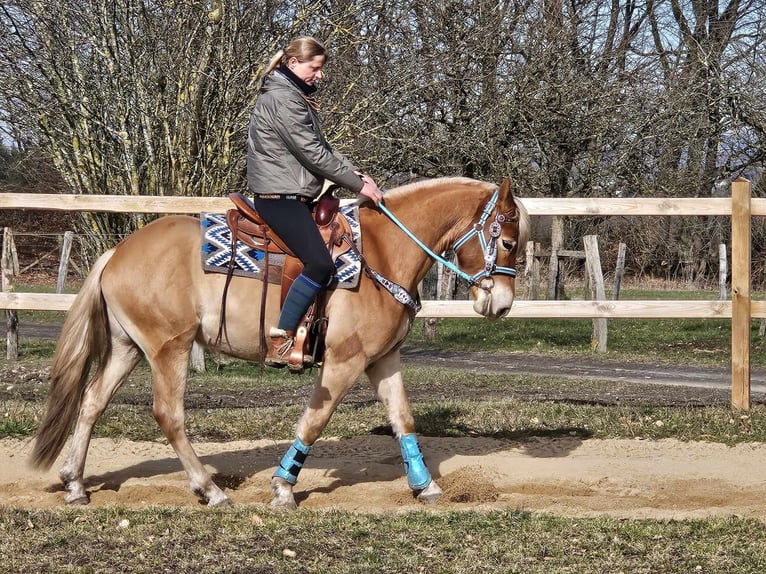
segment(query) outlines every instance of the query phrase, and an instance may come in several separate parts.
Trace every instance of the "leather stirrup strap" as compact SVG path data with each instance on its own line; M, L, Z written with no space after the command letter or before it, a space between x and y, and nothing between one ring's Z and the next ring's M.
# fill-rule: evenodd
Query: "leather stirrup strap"
M265 364L265 357L267 350L267 346L265 328L265 314L268 289L268 280L270 273L269 253L267 251L264 258L265 261L264 276L262 283L262 287L259 318L259 330L260 334L259 351L259 357L260 371L262 375Z
M238 232L238 223L236 219L229 221L231 238L231 254L226 275L226 280L224 286L222 297L218 331L215 342L215 347L221 343L224 335L228 341L225 322L227 294L234 272L237 251L236 248Z

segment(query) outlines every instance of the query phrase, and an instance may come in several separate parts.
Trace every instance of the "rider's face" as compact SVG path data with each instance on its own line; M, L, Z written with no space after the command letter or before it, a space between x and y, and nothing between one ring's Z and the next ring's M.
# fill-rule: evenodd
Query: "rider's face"
M288 68L299 78L309 85L312 85L323 77L322 69L325 63L326 59L324 55L318 55L309 60L301 61L296 58L291 58L288 63Z

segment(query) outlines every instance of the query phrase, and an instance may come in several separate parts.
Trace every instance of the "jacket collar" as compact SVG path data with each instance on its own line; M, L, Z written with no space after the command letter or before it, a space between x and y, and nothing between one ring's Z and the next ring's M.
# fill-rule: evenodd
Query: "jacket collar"
M316 86L309 85L292 72L287 66L281 65L277 70L303 93L302 94L308 98L313 98L316 94L318 90Z

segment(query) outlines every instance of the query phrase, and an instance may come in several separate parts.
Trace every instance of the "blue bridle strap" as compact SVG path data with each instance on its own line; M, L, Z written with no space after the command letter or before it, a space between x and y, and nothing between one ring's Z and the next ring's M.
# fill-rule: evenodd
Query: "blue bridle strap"
M483 252L486 248L486 241L483 233L482 233L485 224L495 207L499 194L496 189L483 211L478 224L472 227L469 231L456 241L453 247L453 250L457 251L462 245L475 235L478 236Z

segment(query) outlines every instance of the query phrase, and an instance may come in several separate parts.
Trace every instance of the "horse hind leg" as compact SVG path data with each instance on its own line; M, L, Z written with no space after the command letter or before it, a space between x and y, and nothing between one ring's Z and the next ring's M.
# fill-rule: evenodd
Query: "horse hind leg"
M166 347L149 359L153 374L154 386L154 396L153 415L179 458L189 478L191 491L210 506L224 506L232 504L230 498L214 483L211 475L205 468L193 448L185 430L183 401L188 371L188 365L191 343L183 349L175 345Z
M80 505L89 503L89 497L86 491L83 478L86 456L95 424L104 411L114 394L127 378L141 358L140 351L131 343L123 343L113 340L112 350L103 368L88 385L84 393L75 429L73 433L69 452L59 475L66 489L65 501L67 504Z

